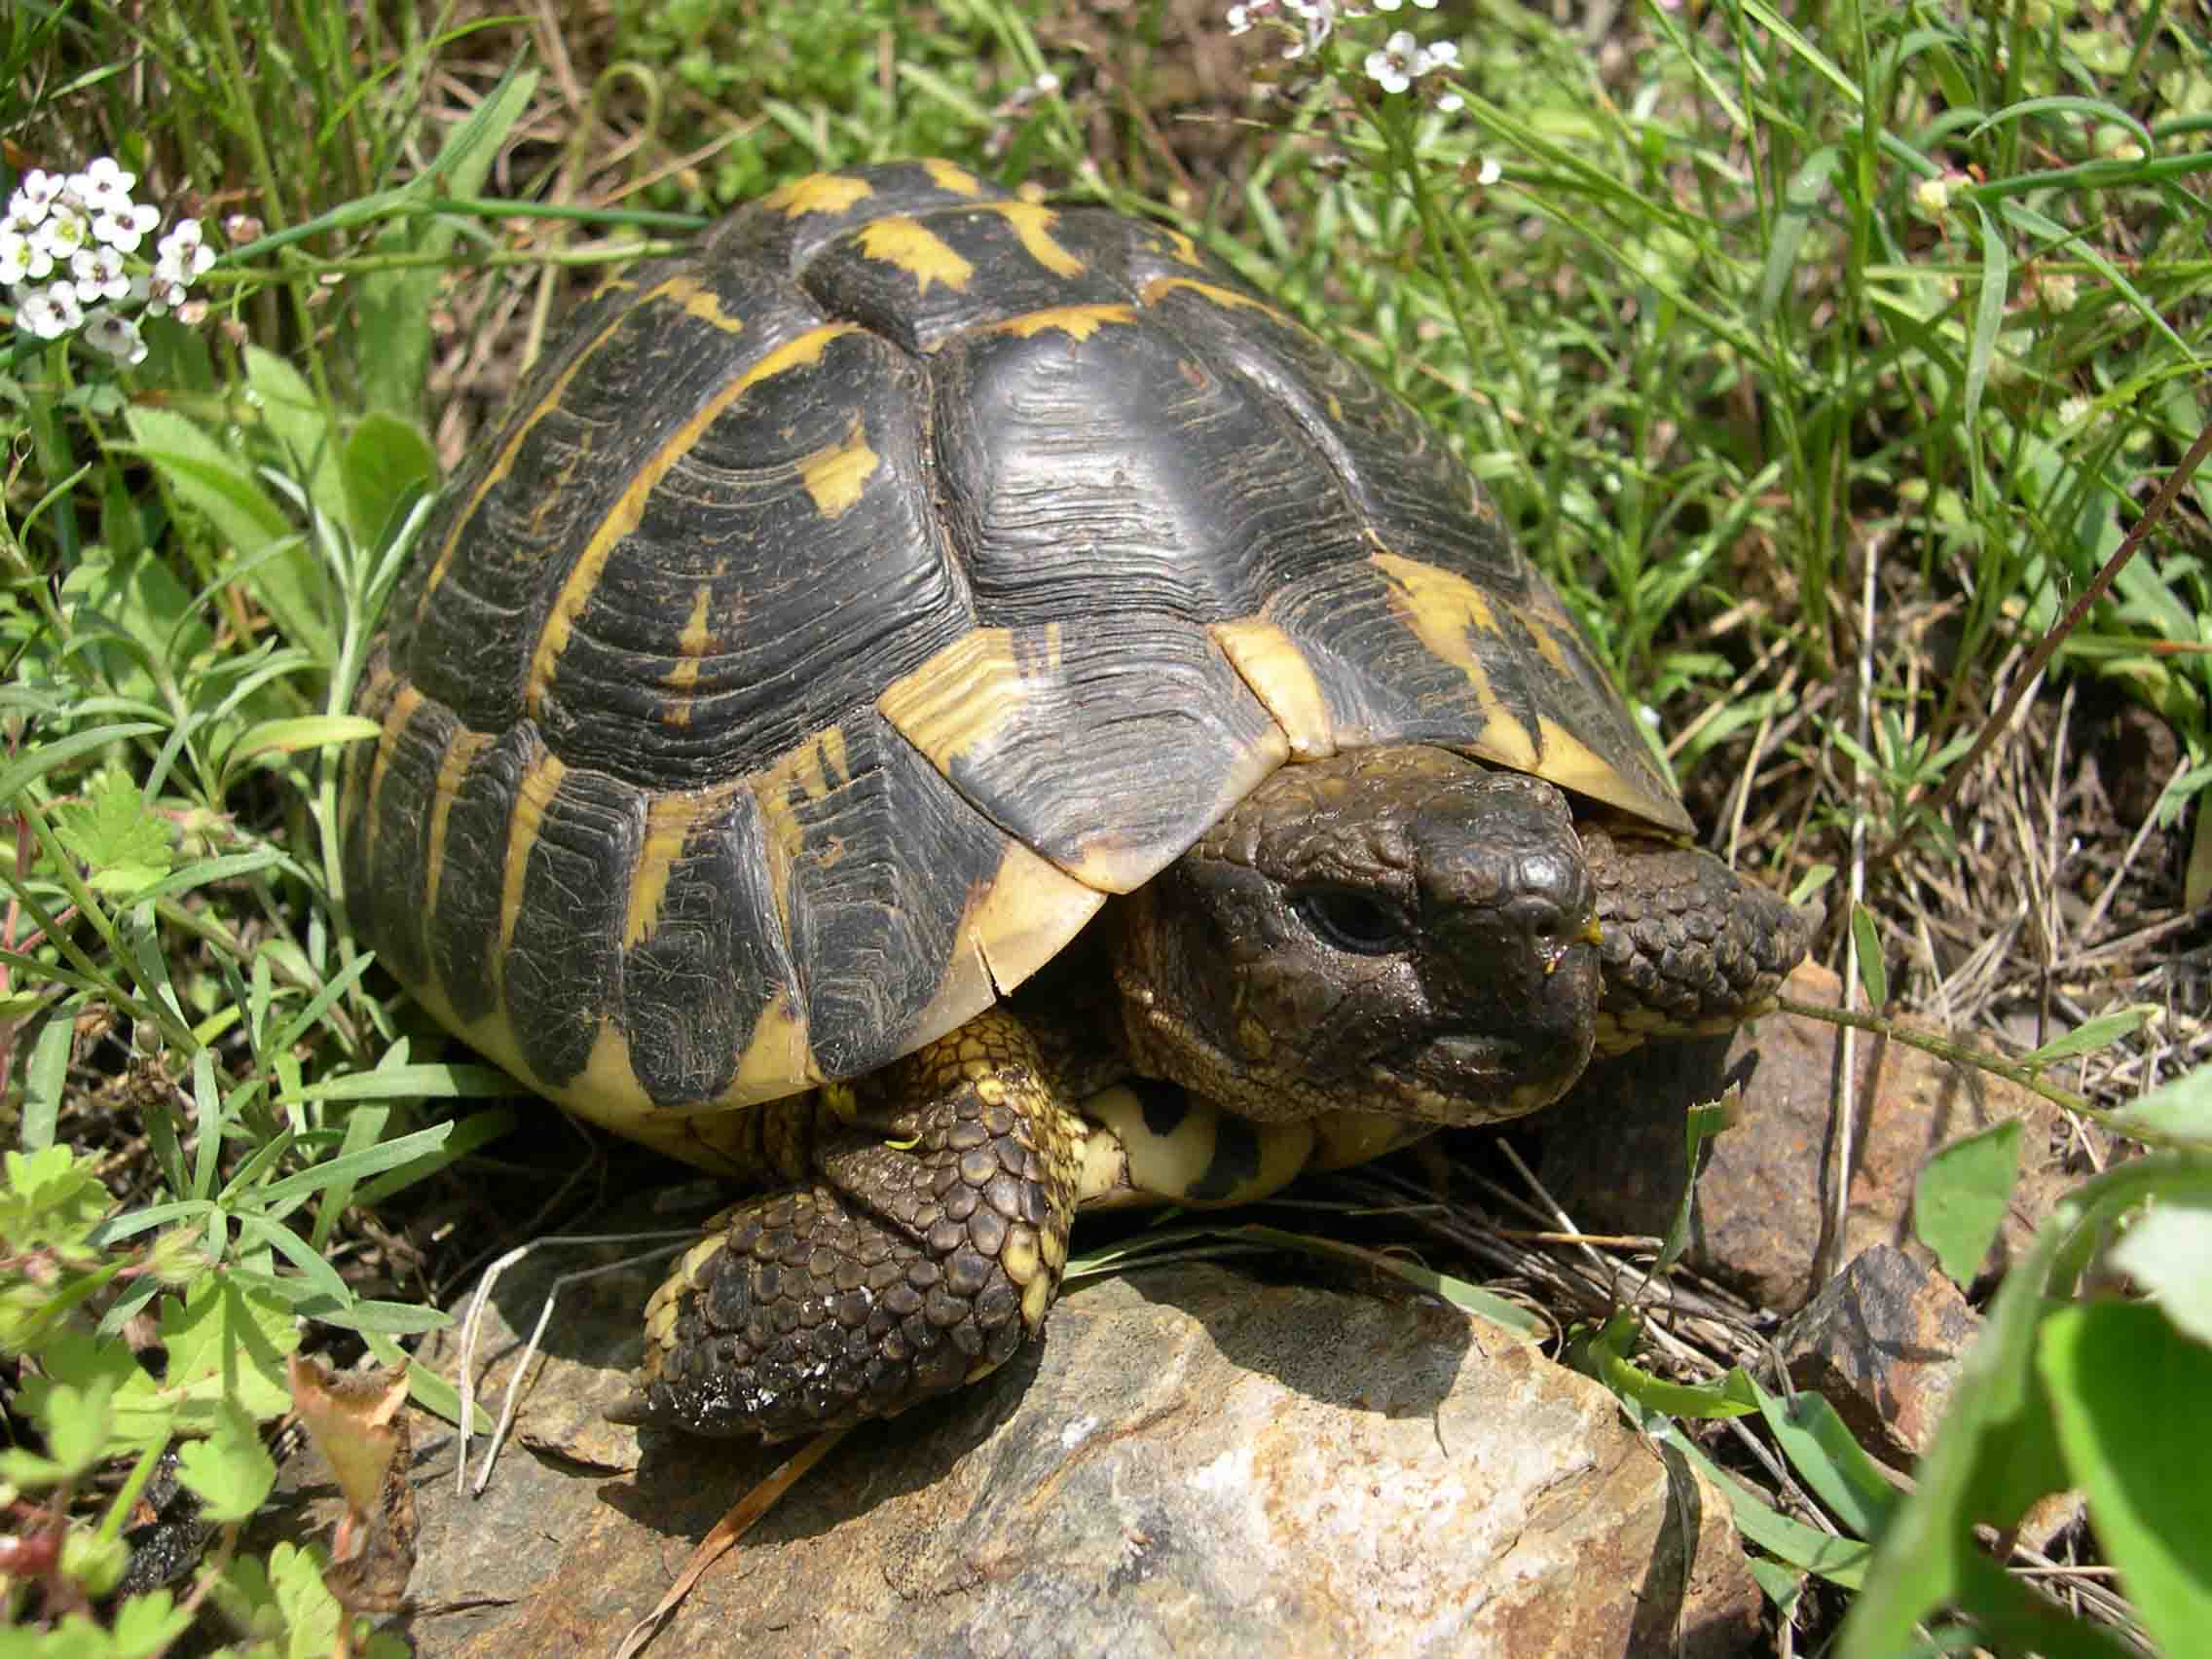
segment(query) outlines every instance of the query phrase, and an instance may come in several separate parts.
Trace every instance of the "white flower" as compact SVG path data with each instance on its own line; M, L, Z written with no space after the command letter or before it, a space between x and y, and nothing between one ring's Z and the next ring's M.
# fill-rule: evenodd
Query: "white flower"
M160 223L160 210L150 205L126 203L111 204L92 219L92 232L95 239L125 252L135 252L146 234Z
M121 300L130 293L131 284L124 270L122 253L114 247L83 248L71 257L70 267L76 292L80 300L89 305L101 300Z
M147 357L148 350L135 324L119 313L103 309L91 313L85 322L82 338L86 345L113 359L133 367Z
M124 171L112 158L103 156L93 160L84 171L69 176L65 184L94 214L129 206L136 175Z
M1502 166L1495 158L1486 156L1481 163L1476 175L1477 185L1488 186L1495 183L1502 175Z
M1454 113L1462 108L1464 101L1459 92L1447 91L1436 97L1435 108L1442 113Z
M1403 0L1372 0L1378 12L1394 13L1399 10ZM1412 0L1417 7L1423 10L1435 10L1440 0Z
M35 337L46 340L58 340L73 330L82 322L83 313L74 289L66 282L56 282L46 288L28 291L19 297L16 310L18 326Z
M90 226L83 216L62 203L31 234L32 243L56 263L66 262L78 249L87 245L91 239Z
M1459 67L1459 48L1456 42L1446 41L1424 49L1419 57L1419 67L1417 73L1424 73L1430 70L1443 68L1456 69Z
M1398 93L1406 91L1422 66L1419 51L1410 31L1398 30L1389 36L1383 48L1367 54L1364 65L1366 74L1387 93Z
M1229 32L1234 36L1248 32L1255 24L1273 21L1286 39L1279 52L1282 59L1295 60L1317 49L1332 33L1338 13L1337 0L1240 0L1225 13Z
M28 230L42 222L65 187L65 180L59 175L34 168L22 180L10 200L9 214L11 222Z
M1302 30L1301 37L1284 48L1282 55L1285 59L1296 59L1320 47L1333 31L1335 17L1335 0L1289 0L1290 9L1300 21Z
M132 285L132 296L145 300L149 314L161 316L185 306L186 282L158 269L154 276L137 278Z
M0 231L0 285L15 286L31 278L33 260L44 259L49 272L52 266L51 258L34 248L28 236L12 226Z
M204 244L202 224L196 219L183 219L157 242L157 272L166 272L181 282L188 282L211 267L215 259L214 251Z

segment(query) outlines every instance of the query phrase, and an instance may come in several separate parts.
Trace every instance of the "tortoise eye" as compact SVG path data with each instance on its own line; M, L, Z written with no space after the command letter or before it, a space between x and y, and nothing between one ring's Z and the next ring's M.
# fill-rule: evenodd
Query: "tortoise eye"
M1336 950L1364 955L1389 954L1403 949L1412 932L1404 915L1390 904L1354 888L1308 888L1293 894L1290 904L1297 917L1324 942Z

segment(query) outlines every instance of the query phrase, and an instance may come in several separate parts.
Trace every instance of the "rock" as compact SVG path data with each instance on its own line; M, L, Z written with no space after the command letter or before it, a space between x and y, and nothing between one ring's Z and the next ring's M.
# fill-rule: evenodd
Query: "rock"
M647 1649L658 1659L693 1654L1213 1654L1448 1653L1514 1659L1672 1652L1713 1659L1748 1651L1759 1637L1759 1604L1721 1496L1627 1429L1609 1394L1504 1331L1433 1302L1259 1284L1219 1267L1184 1264L1079 1285L1056 1308L1044 1340L992 1379L894 1421L857 1429L708 1573ZM421 1554L406 1629L422 1655L604 1654L650 1608L721 1512L789 1451L647 1433L634 1469L605 1476L612 1438L594 1428L591 1473L547 1454L608 1396L637 1351L638 1289L618 1339L599 1323L599 1293L556 1316L560 1352L534 1382L522 1422L541 1454L508 1450L484 1501L454 1498L451 1434L422 1419ZM519 1283L499 1300L518 1324L534 1316L534 1295Z
M1682 1189L1684 1108L1742 1085L1739 1124L1709 1145L1697 1188L1687 1264L1780 1310L1801 1308L1816 1289L1816 1259L1828 1223L1821 1193L1830 1148L1840 1028L1801 1015L1769 1014L1726 1038L1652 1044L1601 1067L1563 1104L1533 1122L1543 1140L1541 1179L1580 1226L1599 1231L1662 1235L1670 1224ZM2065 1145L2064 1113L2027 1089L1967 1065L1952 1065L1917 1049L1860 1033L1856 1040L1859 1113L1846 1230L1835 1259L1846 1263L1873 1244L1888 1243L1927 1258L1909 1225L1913 1183L1927 1158L1941 1147L1997 1123L2017 1118L2024 1125L2021 1180L1985 1270L2002 1270L2075 1178L2051 1148ZM1792 974L1784 994L1802 1002L1840 1003L1840 980L1810 963Z
M1942 1272L1893 1245L1877 1244L1863 1252L1777 1331L1775 1342L1795 1386L1825 1396L1865 1449L1905 1468L1928 1450L1954 1388L1965 1351L1980 1332L1981 1320ZM2016 1528L2017 1538L2034 1550L2047 1550L2059 1533L2080 1523L2085 1511L2079 1492L2049 1493L2031 1506Z
M1778 1331L1775 1341L1795 1385L1825 1396L1862 1445L1894 1461L1908 1462L1926 1451L1957 1380L1960 1359L1981 1322L1947 1276L1894 1246L1878 1243L1857 1257Z

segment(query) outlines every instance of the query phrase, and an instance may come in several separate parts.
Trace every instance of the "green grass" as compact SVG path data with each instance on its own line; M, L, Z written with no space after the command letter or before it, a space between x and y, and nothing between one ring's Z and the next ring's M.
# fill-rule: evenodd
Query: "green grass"
M0 128L10 174L115 154L168 215L196 210L226 258L201 281L206 315L147 326L148 359L130 372L20 335L0 360L0 802L10 834L0 930L0 1085L11 1151L0 1196L0 1346L30 1358L8 1406L32 1438L0 1457L18 1537L56 1529L53 1563L10 1581L5 1607L54 1652L154 1652L201 1603L321 1651L341 1620L305 1552L233 1553L268 1483L254 1427L287 1409L282 1360L301 1331L394 1360L436 1317L408 1274L334 1269L364 1215L399 1216L511 1121L496 1072L441 1060L424 1022L362 958L343 918L333 793L354 678L448 443L488 419L472 382L543 339L577 274L674 244L704 216L807 168L926 152L1177 219L1397 387L1454 439L1579 613L1703 808L1745 824L1738 852L1784 882L1860 860L1870 949L1906 1004L1935 979L1907 923L1956 851L1932 801L2003 694L2199 434L2212 341L2212 47L2164 8L1883 5L1642 10L1604 52L1507 3L1353 19L1293 64L1268 30L1192 44L1159 4L1085 19L1004 4L617 4L543 59L518 26L475 11L229 0L131 13L23 0L0 19ZM1643 1412L1761 1412L1830 1515L1879 1543L1843 1558L1740 1507L1778 1603L1813 1579L1865 1587L1844 1651L1890 1655L1936 1605L1964 1606L2003 1640L2031 1615L1965 1531L2023 1494L1986 1490L1993 1467L2063 1467L2091 1488L2190 1450L2116 1438L2094 1341L2183 1370L2202 1351L2162 1319L2112 1327L2096 1303L2053 1326L2035 1297L2069 1294L2095 1234L2152 1194L2186 1211L2207 1189L2202 1088L2157 1101L2129 1126L2171 1151L2088 1188L2000 1305L1978 1392L1906 1503L1872 1498L1848 1452L1742 1386L1693 1401L1645 1389L1609 1330L1590 1362ZM2146 703L2173 727L2186 761L2163 804L2176 823L2208 774L2206 506L2194 480L2053 660L2082 695ZM112 1604L121 1521L177 1432L200 1437L188 1474L224 1529L200 1581ZM2161 1631L2202 1612L2204 1544L2161 1523L2106 1537L2154 1590L2141 1614ZM1384 97L1362 60L1391 27L1460 44L1466 69ZM141 1309L162 1321L168 1370L140 1367L122 1333ZM2138 1278L2181 1285L2155 1235Z

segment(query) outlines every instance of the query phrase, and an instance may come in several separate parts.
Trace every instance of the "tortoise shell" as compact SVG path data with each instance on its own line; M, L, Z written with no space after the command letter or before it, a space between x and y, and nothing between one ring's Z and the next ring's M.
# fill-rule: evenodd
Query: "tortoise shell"
M1146 883L1275 767L1368 745L1425 742L1527 772L1668 831L1690 826L1586 641L1461 463L1403 403L1172 230L1098 208L1053 208L935 161L806 177L734 214L688 255L605 284L532 376L502 428L455 478L394 604L357 703L383 729L350 765L345 874L356 926L388 968L452 1030L580 1115L682 1153L684 1115L740 1107L875 1069L977 1015L1063 949L1107 898Z

